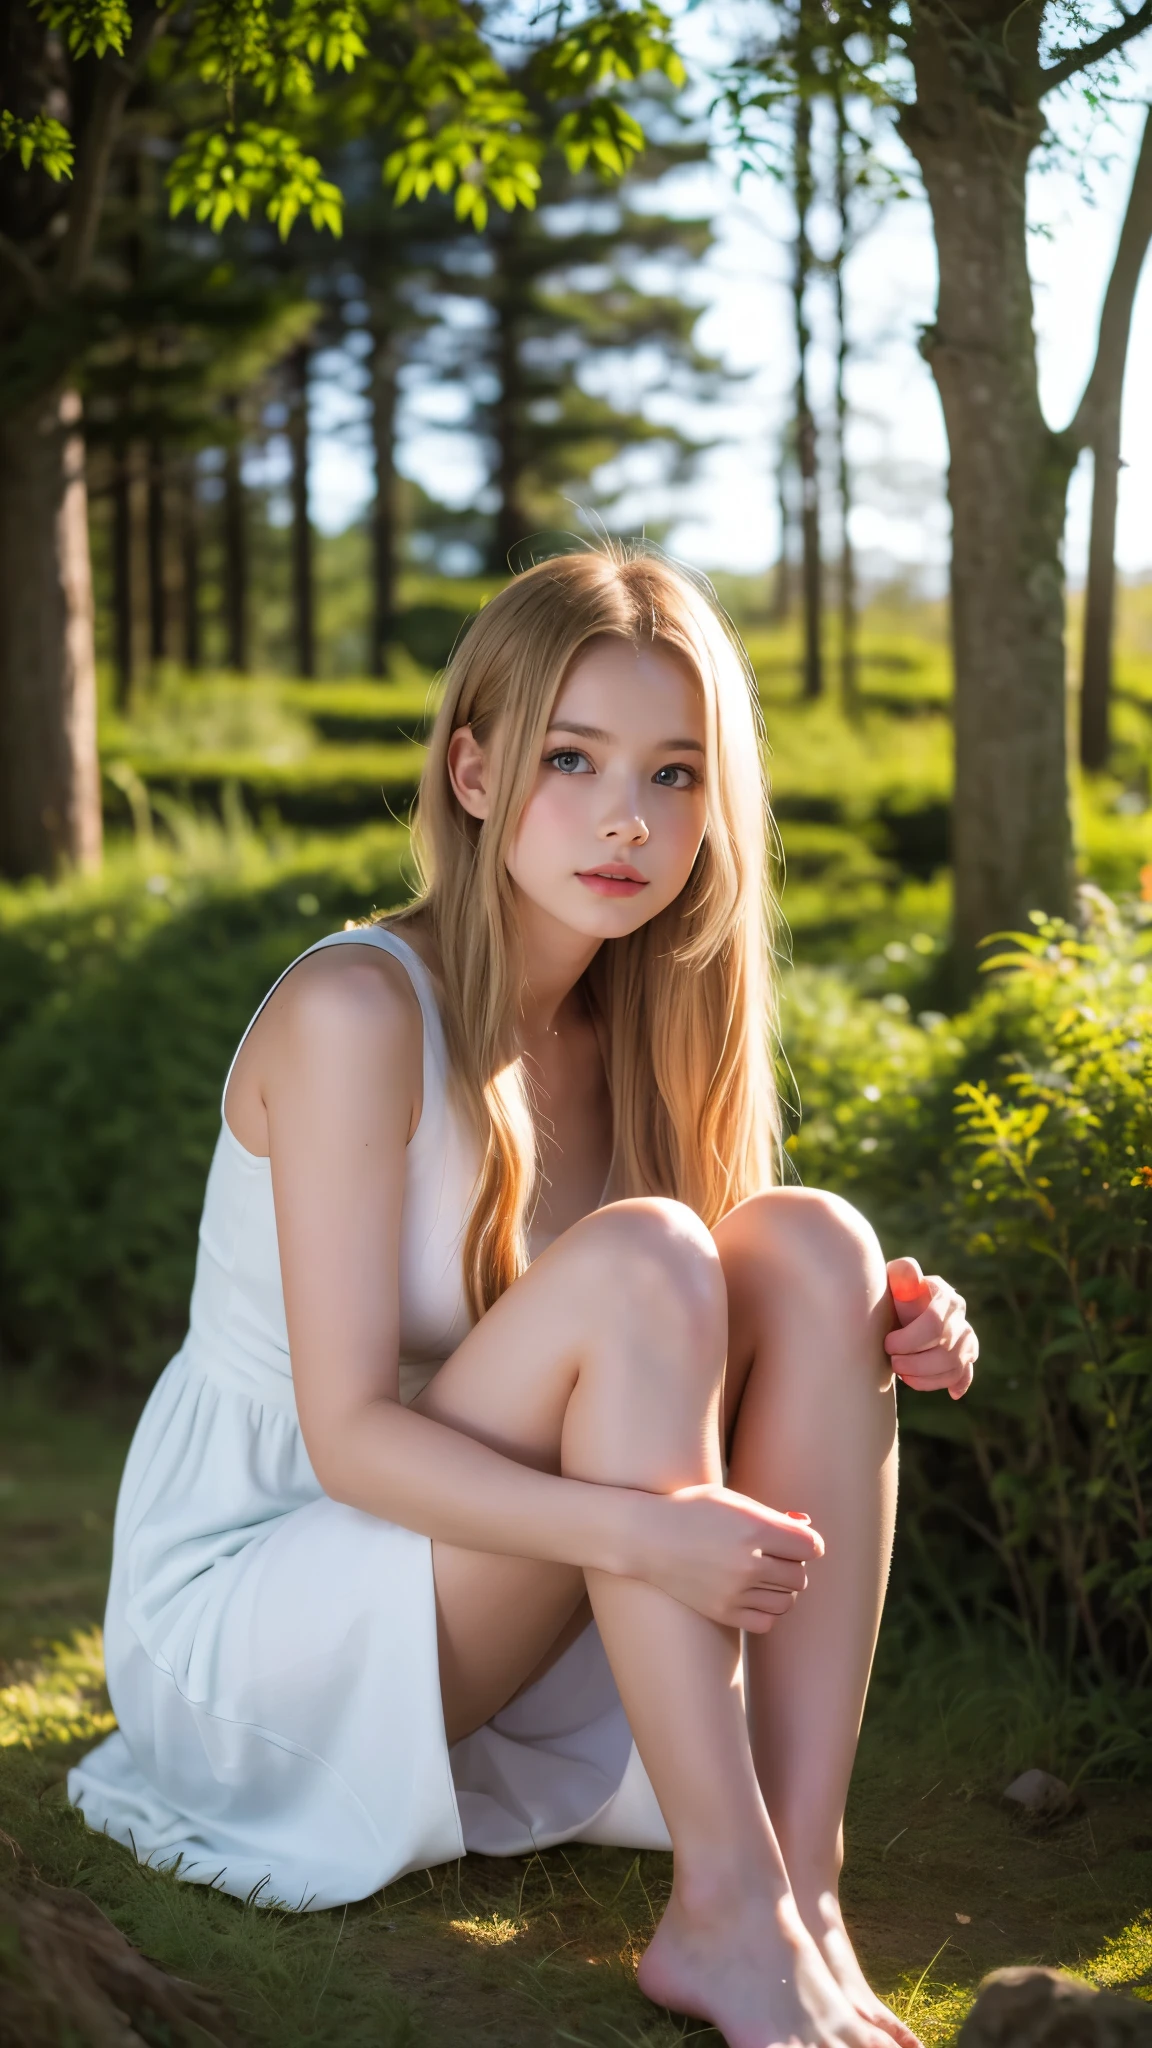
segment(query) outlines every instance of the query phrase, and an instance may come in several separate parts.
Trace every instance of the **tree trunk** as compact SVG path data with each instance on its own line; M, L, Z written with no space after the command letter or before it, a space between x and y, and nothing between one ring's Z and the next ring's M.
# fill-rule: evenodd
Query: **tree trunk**
M148 446L146 533L147 543L149 657L153 668L164 661L167 653L168 616L166 578L165 464L163 446L153 440Z
M519 425L519 402L520 370L514 281L506 273L495 292L493 302L497 325L495 355L498 394L493 411L496 446L496 481L499 498L490 564L491 574L506 574L512 564L514 552L527 535L529 521L522 505L523 471ZM494 239L495 261L499 269L504 251L499 231Z
M795 399L797 457L801 487L802 587L804 638L803 667L803 696L809 700L821 697L824 684L821 635L823 602L817 430L809 392L808 363L810 340L806 299L812 268L812 253L809 238L809 216L814 194L811 156L812 102L803 93L797 98L794 121L794 199L797 218L793 267L793 304L797 357L797 373Z
M189 456L182 465L180 489L181 594L182 598L183 658L186 668L195 671L201 667L203 656L201 598L200 512L195 459Z
M1025 176L1041 125L1039 115L1007 114L975 89L923 10L914 48L918 99L901 117L901 127L923 173L934 220L940 279L937 319L921 343L940 392L950 449L949 492L953 518L952 600L956 758L953 833L956 963L962 981L971 979L979 941L996 931L1022 929L1033 909L1067 917L1072 911L1072 853L1067 780L1062 540L1071 457L1067 444L1048 429L1040 408L1026 239Z
M842 708L849 719L858 718L860 710L857 589L855 561L851 537L852 482L848 450L849 411L847 389L847 373L850 354L844 281L844 271L851 244L847 142L848 132L843 96L836 92L836 195L839 229L838 246L833 268L837 329L836 384L837 477L841 533L839 610L840 614L840 676Z
M303 343L293 350L288 362L289 393L288 430L291 464L290 493L292 511L291 545L296 666L299 676L314 680L316 670L313 537L309 509L309 379L310 349Z
M75 391L55 391L0 419L0 872L14 878L54 874L67 864L94 870L100 863L102 839L99 769L96 736L96 679L81 407Z
M788 482L792 461L792 432L787 428L782 438L777 471L777 493L780 534L779 553L772 583L772 593L769 617L773 624L784 624L790 615L792 602L792 565L789 551L792 528L792 509L789 501Z
M247 673L249 668L248 609L248 542L245 494L241 471L241 449L238 431L238 403L232 398L227 405L234 431L226 444L224 458L222 516L224 557L223 568L223 587L228 667L239 673Z
M116 690L117 708L125 714L131 711L134 693L134 597L132 567L132 505L130 456L126 444L116 443L112 459L112 567Z
M1080 707L1080 760L1086 769L1101 771L1109 765L1115 592L1115 540L1120 462L1120 422L1118 414L1099 432L1093 452L1093 489L1085 608Z
M392 339L386 325L374 325L371 376L372 431L375 463L375 497L372 512L373 615L371 645L371 674L382 678L387 672L387 650L394 636L396 615L397 547L395 444L397 393L397 369Z
M1080 405L1069 431L1078 444L1085 442L1094 450L1093 498L1087 587L1080 716L1081 761L1089 769L1104 769L1108 763L1115 585L1115 532L1121 452L1121 409L1132 313L1140 277L1152 236L1152 109L1146 117L1127 206L1102 309L1096 359Z

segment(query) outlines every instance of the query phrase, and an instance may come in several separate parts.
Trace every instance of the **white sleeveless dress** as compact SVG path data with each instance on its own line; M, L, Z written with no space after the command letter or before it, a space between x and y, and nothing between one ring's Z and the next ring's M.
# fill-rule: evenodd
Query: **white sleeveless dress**
M223 1118L204 1201L188 1334L149 1398L130 1449L120 1491L105 1634L107 1679L119 1728L68 1775L69 1796L91 1825L130 1847L140 1859L245 1898L316 1910L366 1897L400 1874L477 1851L513 1855L575 1839L639 1848L668 1848L668 1836L593 1625L539 1682L450 1752L439 1690L431 1543L426 1537L330 1499L317 1483L302 1439L294 1399L269 1162L244 1150ZM414 950L394 933L362 926L319 942L375 945L399 959L412 979L423 1017L423 1111L406 1155L400 1255L401 1400L411 1400L468 1331L460 1252L476 1165L474 1144L449 1100L446 1048L431 977Z

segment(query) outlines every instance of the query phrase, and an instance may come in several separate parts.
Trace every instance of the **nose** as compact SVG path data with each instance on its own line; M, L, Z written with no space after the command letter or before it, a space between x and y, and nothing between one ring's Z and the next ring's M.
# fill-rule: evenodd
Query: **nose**
M636 810L630 814L625 810L603 819L599 828L599 835L603 840L614 841L630 845L643 845L649 837L649 829L643 817Z

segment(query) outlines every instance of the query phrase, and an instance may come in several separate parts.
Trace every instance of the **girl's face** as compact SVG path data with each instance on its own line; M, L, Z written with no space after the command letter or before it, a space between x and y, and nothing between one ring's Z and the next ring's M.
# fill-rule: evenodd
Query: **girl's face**
M625 936L651 919L676 898L688 880L705 831L705 719L699 684L671 652L604 637L589 643L579 654L557 696L533 788L521 816L506 865L518 891L540 913L592 941ZM486 811L487 764L470 733L458 732L456 760L450 759L458 795L474 816Z

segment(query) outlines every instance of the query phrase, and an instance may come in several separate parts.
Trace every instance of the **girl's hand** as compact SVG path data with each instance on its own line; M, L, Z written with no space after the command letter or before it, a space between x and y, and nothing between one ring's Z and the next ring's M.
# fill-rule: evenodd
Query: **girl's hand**
M824 1542L804 1514L779 1512L722 1486L705 1484L681 1489L669 1495L643 1495L627 1575L644 1579L705 1616L724 1625L763 1635L791 1608L807 1583L806 1564L824 1554Z
M947 1390L954 1401L961 1398L971 1385L980 1343L966 1318L965 1300L939 1276L924 1276L915 1258L905 1257L888 1262L887 1273L900 1328L888 1334L884 1345L897 1376L916 1391Z

